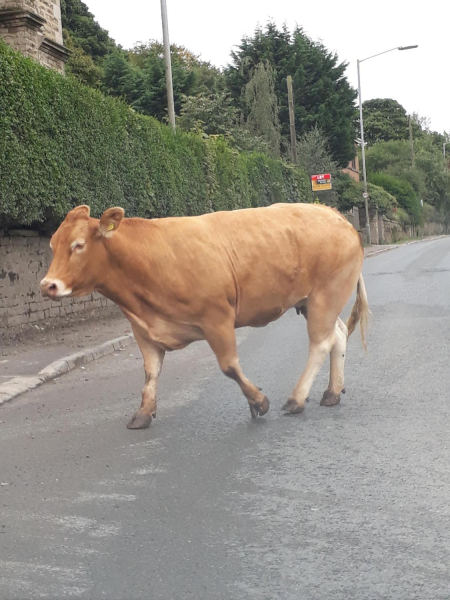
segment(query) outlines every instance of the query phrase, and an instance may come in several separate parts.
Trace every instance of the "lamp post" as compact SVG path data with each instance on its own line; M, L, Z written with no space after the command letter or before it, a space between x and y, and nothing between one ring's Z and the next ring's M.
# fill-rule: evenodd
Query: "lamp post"
M167 7L166 0L161 0L161 11L163 31L164 60L165 64L165 73L168 107L168 114L169 122L173 129L175 129L175 117L174 100L173 89L172 74L171 59L170 46L168 24Z
M443 143L443 155L445 162L446 160L446 145L450 143L450 142L447 142ZM446 161L446 171L448 171L448 166Z
M358 59L357 62L358 84L359 109L360 117L360 130L361 144L362 164L364 187L364 195L366 219L366 232L367 244L371 244L370 223L368 200L368 193L366 169L365 156L364 128L363 125L362 101L361 90L360 64L368 60L395 50L399 50L402 51L417 48L417 44L412 46L400 47L396 47L391 49L371 56L364 59Z

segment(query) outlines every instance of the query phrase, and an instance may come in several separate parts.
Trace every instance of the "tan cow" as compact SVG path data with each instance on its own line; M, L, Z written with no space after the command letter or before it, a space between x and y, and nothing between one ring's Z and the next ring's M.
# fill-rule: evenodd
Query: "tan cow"
M277 204L269 207L212 213L201 216L149 220L125 217L123 208L112 208L105 211L100 220L91 218L89 206L80 206L71 211L51 239L54 257L47 275L41 283L42 294L55 300L70 296L77 297L97 291L116 303L130 321L144 359L145 381L141 406L128 424L130 429L147 428L156 414L157 381L166 351L180 349L197 340L206 340L214 352L223 372L238 383L249 404L252 417L266 414L269 409L269 399L242 373L237 354L235 328L247 326L261 327L281 317L287 310L294 308L306 316L309 339L309 356L305 370L283 409L290 413L302 413L313 382L327 355L331 355L330 382L320 404L327 406L338 405L344 385L344 364L347 339L360 320L363 339L369 310L362 274L363 250L358 233L349 222L336 211L323 206L306 204ZM347 327L338 317L357 286L357 297Z

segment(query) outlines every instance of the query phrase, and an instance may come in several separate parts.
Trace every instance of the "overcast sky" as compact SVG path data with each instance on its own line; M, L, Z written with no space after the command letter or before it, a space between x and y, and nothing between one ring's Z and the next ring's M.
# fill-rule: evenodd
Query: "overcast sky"
M244 34L251 35L258 23L264 25L270 18L280 25L286 22L290 28L298 24L315 40L320 39L328 49L336 51L341 61L349 62L347 75L353 86L357 87L356 61L397 46L419 44L419 49L404 52L396 51L373 59L361 65L362 91L363 101L372 98L394 98L408 110L430 118L432 129L450 132L450 81L448 73L448 50L450 7L448 0L431 0L415 3L405 0L369 0L345 3L328 0L305 2L295 2L291 0L228 0L221 2L214 0L167 0L171 43L185 46L196 54L218 66L225 66L229 61L230 49L239 43ZM131 48L136 42L162 38L160 0L84 0L97 20L120 45Z

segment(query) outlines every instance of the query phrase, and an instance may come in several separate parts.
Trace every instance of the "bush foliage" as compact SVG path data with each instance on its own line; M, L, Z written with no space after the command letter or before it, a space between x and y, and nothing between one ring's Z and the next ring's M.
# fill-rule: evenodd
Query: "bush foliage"
M369 175L369 181L373 184L382 188L395 197L400 207L410 215L412 224L422 224L422 210L420 201L412 185L407 181L385 173L374 173Z
M90 204L93 216L99 216L105 208L117 205L124 207L128 216L157 217L201 214L207 211L269 205L274 202L291 202L308 201L309 183L306 173L261 153L239 153L228 146L225 140L178 131L175 135L171 129L152 118L137 114L122 102L83 85L72 78L65 78L26 59L0 41L0 227L33 226L48 229L55 228L73 206L83 203Z

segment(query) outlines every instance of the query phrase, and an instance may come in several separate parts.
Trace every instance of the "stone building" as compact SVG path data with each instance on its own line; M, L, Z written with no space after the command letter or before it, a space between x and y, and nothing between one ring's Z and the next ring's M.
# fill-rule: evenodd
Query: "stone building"
M349 162L347 167L343 169L342 168L342 172L347 174L358 183L360 180L360 174L359 159L357 154L356 154L352 161Z
M43 65L64 74L64 68L68 55L68 51L63 44L62 26L60 0L0 0L0 35L10 46Z

